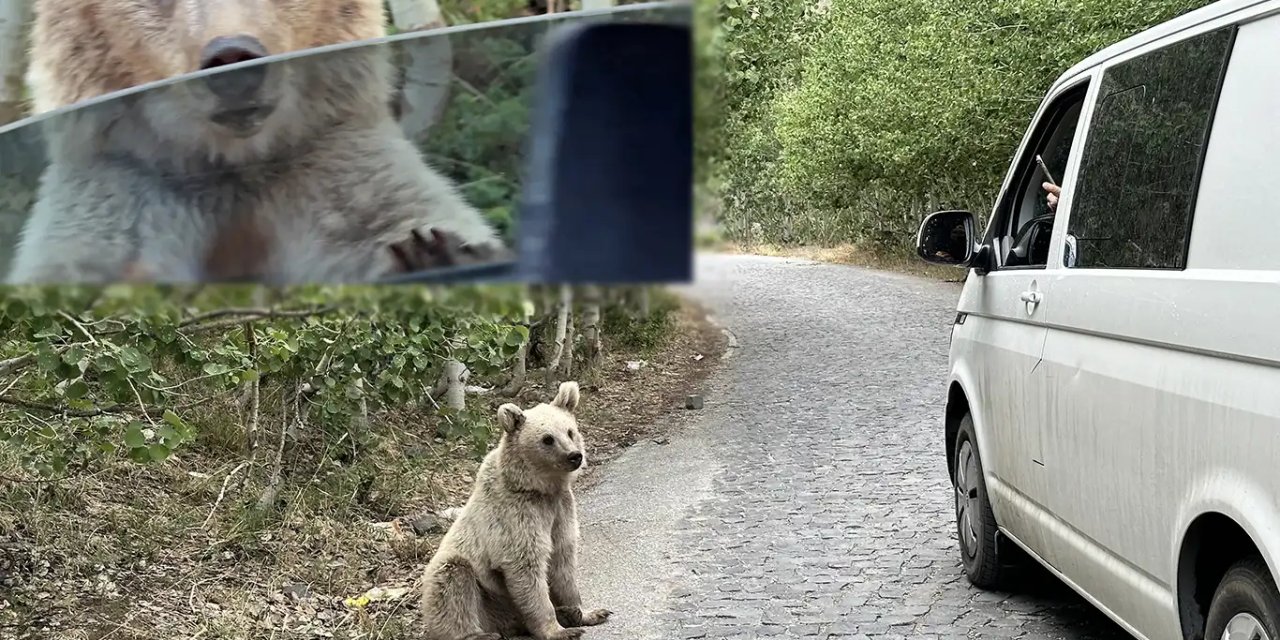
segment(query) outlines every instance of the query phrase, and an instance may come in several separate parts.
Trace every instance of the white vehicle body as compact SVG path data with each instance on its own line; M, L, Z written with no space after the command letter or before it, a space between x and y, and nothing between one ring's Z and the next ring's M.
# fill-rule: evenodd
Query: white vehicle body
M983 239L990 251L985 268L970 269L958 305L950 352L947 440L949 462L955 476L954 441L962 415L970 415L990 508L1000 531L1136 637L1157 640L1201 639L1216 583L1237 554L1261 556L1273 577L1280 574L1280 194L1280 1L1222 0L1111 46L1070 69L1053 84L1020 146ZM1084 98L1063 168L1052 171L1063 185L1042 265L1010 265L1004 258L1024 200L1045 194L1025 168L1049 135L1037 132L1071 91ZM1174 87L1187 73L1184 100Z

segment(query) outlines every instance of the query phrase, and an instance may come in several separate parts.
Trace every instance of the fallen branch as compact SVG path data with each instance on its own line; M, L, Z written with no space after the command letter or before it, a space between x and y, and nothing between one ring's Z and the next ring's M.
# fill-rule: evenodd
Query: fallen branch
M4 360L0 360L0 376L7 375L27 366L35 362L36 357L34 353L24 355Z
M108 414L134 413L137 408L130 405L115 405L87 410L79 410L37 403L0 395L0 403L23 408L32 411L37 411L70 417L95 417Z
M257 505L260 510L264 510L275 503L282 480L283 464L283 456L290 425L287 407L288 402L287 398L282 398L285 408L285 415L282 420L278 446L276 451L267 485L260 496ZM298 414L300 407L299 398L302 390L298 389L294 395L295 419L299 419Z
M210 513L202 525L202 529L207 529L216 511L224 499L231 479L241 470L248 465L248 462L242 462L229 473L224 480L220 493Z
M209 312L195 316L180 323L178 329L188 333L197 333L239 325L249 321L263 319L302 318L327 314L339 309L334 305L314 309L287 311L279 311L262 308L248 308L226 309Z

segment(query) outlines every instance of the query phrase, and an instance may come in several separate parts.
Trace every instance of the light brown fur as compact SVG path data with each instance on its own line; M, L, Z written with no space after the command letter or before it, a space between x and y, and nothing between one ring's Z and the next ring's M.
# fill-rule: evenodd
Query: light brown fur
M36 112L43 112L93 97L197 70L201 49L209 41L220 35L243 34L258 37L272 54L384 36L386 32L383 1L374 0L37 0L28 77Z
M607 609L583 611L576 576L578 527L572 483L582 468L569 459L575 453L583 456L579 465L586 465L584 446L573 412L580 402L577 382L563 382L554 400L523 411L514 404L502 404L497 413L504 432L498 447L487 455L479 470L471 497L445 536L422 577L422 622L429 640L495 640L503 636L532 635L539 640L561 640L581 637L585 627L604 623L611 614Z
M277 283L370 281L399 270L390 246L435 228L455 234L462 242L480 247L501 246L492 228L445 177L432 170L396 124L389 106L393 76L388 47L379 45L277 62L261 68L266 78L252 100L268 109L238 129L217 120L242 103L228 104L201 77L122 97L54 117L44 125L51 159L32 216L23 231L9 282L111 282L142 273L157 281L182 282L246 279ZM196 69L201 51L214 37L250 36L260 41L268 54L380 36L385 30L382 0L37 0L30 78L36 110L45 110ZM240 241L239 230L254 229Z

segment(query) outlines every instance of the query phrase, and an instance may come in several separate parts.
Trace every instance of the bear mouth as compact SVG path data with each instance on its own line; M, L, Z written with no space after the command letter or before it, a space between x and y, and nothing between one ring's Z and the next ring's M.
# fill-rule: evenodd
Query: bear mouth
M223 110L215 113L210 117L211 121L241 135L249 135L257 131L263 123L274 111L274 106L258 106Z

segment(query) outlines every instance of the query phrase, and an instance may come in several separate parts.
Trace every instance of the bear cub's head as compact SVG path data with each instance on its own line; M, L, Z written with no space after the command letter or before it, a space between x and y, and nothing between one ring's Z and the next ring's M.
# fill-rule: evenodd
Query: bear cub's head
M582 468L586 463L584 442L574 414L581 398L578 382L570 381L561 384L555 397L550 404L542 403L525 411L510 403L504 404L498 408L498 419L504 430L503 443L505 449L542 472L552 474L571 474Z

